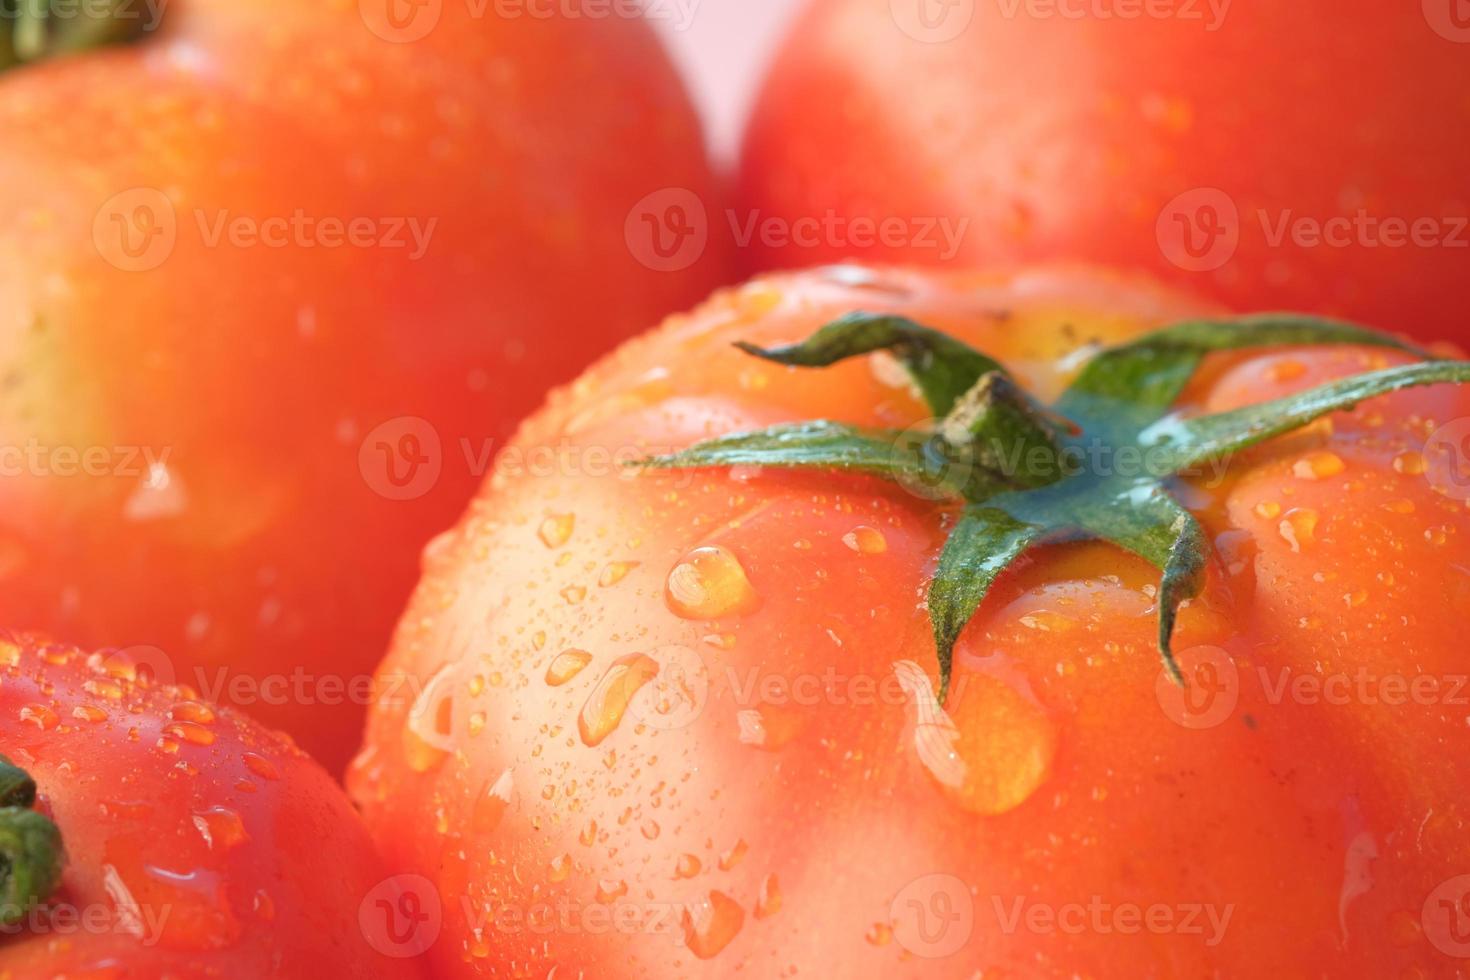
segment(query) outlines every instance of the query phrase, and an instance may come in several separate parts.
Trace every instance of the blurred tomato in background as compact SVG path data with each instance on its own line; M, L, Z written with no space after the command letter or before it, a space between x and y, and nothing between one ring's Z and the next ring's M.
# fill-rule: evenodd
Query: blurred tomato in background
M511 16L485 5L175 1L134 43L6 69L0 77L0 443L6 447L0 498L0 620L88 645L155 646L178 679L289 731L333 769L356 745L366 683L416 575L418 548L457 515L517 419L614 342L695 301L726 276L724 248L678 209L686 200L716 200L697 120L651 29L638 19Z
M1470 270L1470 187L1463 168L1470 137L1470 27L1455 0L1389 4L1373 0L1296 0L1292 3L1173 0L1145 4L1092 0L815 0L799 18L761 94L745 140L739 186L749 268L804 266L849 256L952 265L1079 260L1146 269L1242 310L1292 308L1341 315L1433 339L1470 339L1461 300Z

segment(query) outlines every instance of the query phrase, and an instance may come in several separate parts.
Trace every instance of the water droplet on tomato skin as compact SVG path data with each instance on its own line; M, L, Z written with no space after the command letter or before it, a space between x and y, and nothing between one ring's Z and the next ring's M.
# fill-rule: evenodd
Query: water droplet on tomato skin
M744 925L744 911L734 899L721 891L710 891L704 899L692 903L685 908L682 920L685 944L696 957L706 960L716 957L736 936Z
M560 883L565 881L570 877L573 867L571 855L563 853L554 858L549 865L548 879L554 883Z
M888 548L888 543L886 538L880 530L866 525L861 525L844 535L843 542L849 549L859 554L868 555L875 555L885 553Z
M21 722L34 725L44 731L49 731L55 728L59 723L59 717L55 711L47 705L40 703L31 703L22 707L19 713L19 718Z
M646 654L630 654L615 661L602 676L589 696L578 717L578 729L582 742L590 748L598 745L617 729L630 703L639 690L657 675L659 668L657 663Z
M1310 508L1294 508L1288 512L1278 526L1279 533L1295 553L1300 553L1309 545L1315 543L1315 533L1319 520L1318 512Z
M696 855L688 853L682 853L676 860L674 875L675 879L689 879L697 876L702 871L702 863Z
M759 597L738 558L724 547L706 546L690 551L670 572L667 579L665 596L668 607L681 618L696 620L710 620L729 615L742 615L755 611L759 606Z
M545 546L550 549L555 549L565 544L570 538L573 532L575 524L575 514L554 514L546 517L538 528L538 536Z
M628 893L628 886L625 881L612 879L599 880L595 893L595 901L600 904L610 904Z
M1344 472L1347 466L1340 456L1330 451L1323 450L1308 454L1297 461L1293 466L1293 474L1299 479L1315 481L1329 478Z
M209 849L219 851L227 851L245 842L248 838L242 819L236 811L223 806L215 806L193 813L192 818L193 824Z
M605 565L599 576L598 583L600 587L608 588L622 581L631 571L639 566L640 562L624 561L616 561Z
M577 649L569 649L559 654L553 659L546 672L545 681L549 686L557 687L567 683L577 676L592 660L592 655L586 651Z
M730 871L740 863L748 851L748 845L744 839L738 839L731 847L719 856L718 865L721 871Z
M754 911L755 916L758 920L767 918L775 914L780 909L782 902L778 879L775 874L768 874L762 879Z

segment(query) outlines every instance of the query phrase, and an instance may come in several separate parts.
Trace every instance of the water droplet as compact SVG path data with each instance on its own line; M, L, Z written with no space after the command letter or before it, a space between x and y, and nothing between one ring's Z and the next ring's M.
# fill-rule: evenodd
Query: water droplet
M1393 461L1393 468L1399 473L1409 475L1423 475L1427 469L1427 464L1424 455L1417 451L1407 451L1397 455Z
M179 721L169 723L164 730L167 734L186 743L198 746L206 746L211 744L216 740L215 732L211 729L193 722Z
M800 732L803 718L800 714L768 705L762 705L757 708L738 711L736 717L739 728L739 740L744 744L771 751L778 750L791 742Z
M640 829L643 836L650 841L655 840L659 837L661 830L660 825L655 821L649 820L644 823Z
M628 885L622 880L603 879L598 882L595 894L595 901L601 904L610 904L628 893Z
M767 874L761 883L754 912L757 919L765 919L779 911L782 903L778 880L776 874Z
M1414 513L1416 510L1415 502L1405 497L1384 503L1384 509L1397 514L1406 515Z
M512 803L515 789L512 770L507 767L493 783L488 783L475 801L472 816L472 820L475 830L482 834L487 834L495 830L500 824Z
M759 605L759 598L736 555L721 547L700 547L688 554L669 574L666 585L666 602L675 614L685 619L708 620L727 615L742 615L754 611Z
M578 649L569 649L557 655L548 667L545 677L546 684L554 687L563 685L578 675L591 662L592 654Z
M1281 506L1279 502L1273 501L1262 501L1255 506L1254 513L1259 517L1265 520L1273 520L1279 517L1281 512Z
M1288 512L1278 527L1281 536L1288 542L1293 552L1301 553L1307 545L1315 542L1315 532L1319 519L1318 511L1308 508L1294 508Z
M55 728L59 722L59 718L56 712L47 705L39 703L32 703L24 706L19 713L19 717L22 722L31 723L44 731L48 731Z
M274 763L259 754L252 752L245 752L242 758L245 765L252 773L263 779L272 781L281 779L278 770Z
M865 939L869 944L880 947L888 945L892 939L892 929L887 923L874 923L865 934Z
M587 847L591 846L596 842L598 829L597 822L594 820L588 822L580 833L578 838L581 845Z
M683 917L684 936L686 945L695 956L701 959L710 959L722 951L735 937L743 926L744 912L740 905L731 897L719 891L710 891L705 899L686 906Z
M950 799L967 812L990 816L1009 812L1026 802L1049 777L1056 749L1055 727L1036 703L1004 680L980 673L958 676L950 695L948 713L936 704L927 676L906 670L899 673L899 683L914 696L919 713L914 740L922 762Z
M212 707L202 702L189 700L176 703L169 709L169 719L189 722L201 725L210 725L216 722L216 713Z
M248 839L242 819L234 810L221 806L217 806L193 813L192 822L210 850L226 851L243 843Z
M645 654L632 654L620 658L612 664L593 689L578 718L579 732L584 745L596 746L617 728L631 700L641 688L658 674L658 664Z
M1042 610L1021 617L1019 621L1026 628L1043 632L1064 633L1075 629L1078 624L1073 618L1049 610Z
M568 879L573 869L573 862L570 855L563 853L552 860L549 866L549 880L554 883L561 883Z
M842 537L843 543L850 549L860 554L871 555L881 554L887 551L888 545L886 538L880 530L864 525L855 528Z
M107 715L105 711L93 705L77 705L72 712L72 718L89 723L99 723L107 719Z
M554 514L545 518L538 529L538 536L545 546L553 549L564 545L570 538L573 532L575 521L575 514Z
M624 579L624 578L641 563L628 561L618 561L607 564L601 571L598 582L599 586L605 588L616 584Z
M124 693L123 685L114 680L93 678L83 682L83 690L94 696L110 700L121 700Z
M689 879L698 875L702 869L702 863L696 855L688 853L682 853L676 860L674 875L675 879Z
M1346 468L1344 461L1335 453L1323 450L1311 453L1298 460L1293 467L1293 473L1298 479L1309 480L1320 480L1341 474Z
M738 839L734 845L720 855L718 859L718 867L724 871L730 871L742 861L748 850L748 844L742 839Z
M562 589L559 594L567 604L572 605L580 604L585 598L587 591L585 587L578 585L571 585Z

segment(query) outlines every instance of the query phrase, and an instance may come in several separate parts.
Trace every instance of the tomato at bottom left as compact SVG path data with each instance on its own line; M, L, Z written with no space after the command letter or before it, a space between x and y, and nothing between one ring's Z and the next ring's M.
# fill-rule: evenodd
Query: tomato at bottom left
M87 652L31 635L0 632L0 895L0 980L143 980L334 977L391 980L422 977L418 943L431 935L438 913L424 905L411 877L393 875L384 867L346 797L325 771L289 740L237 713L199 700L188 689L156 682L167 668L129 652Z

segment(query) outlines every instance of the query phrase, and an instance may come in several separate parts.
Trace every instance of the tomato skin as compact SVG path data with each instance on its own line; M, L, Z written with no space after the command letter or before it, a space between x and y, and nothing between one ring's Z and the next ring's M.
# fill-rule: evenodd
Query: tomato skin
M1464 47L1437 33L1426 12L1447 4L1382 4L1369 0L1231 4L1171 3L1147 5L1191 16L1138 15L1145 5L1103 3L959 3L924 7L969 25L945 43L926 43L900 29L901 13L921 5L883 0L813 0L774 63L746 133L739 185L741 212L789 222L805 217L967 220L955 254L937 233L855 247L832 232L814 247L754 243L742 255L751 270L803 266L857 255L873 260L968 265L1077 260L1145 270L1243 311L1293 309L1340 315L1429 339L1467 340L1462 285L1470 268L1470 195L1460 170L1470 106L1444 93L1463 91L1470 75Z
M48 910L6 931L0 975L19 978L77 976L105 980L338 976L358 978L419 978L419 960L383 955L359 921L359 906L381 892L390 877L351 806L327 773L288 740L235 712L196 699L192 691L154 683L140 671L155 666L115 650L89 654L38 636L0 633L0 725L6 757L29 772L39 788L37 808L57 822L68 858L61 882Z
M291 731L332 769L345 763L359 732L367 682L417 573L417 549L456 516L514 421L599 352L652 319L695 300L724 277L719 243L680 275L650 270L625 240L625 219L637 200L668 185L713 198L696 119L648 27L637 20L471 17L476 5L444 4L436 29L413 43L388 43L366 28L357 4L178 2L169 5L163 33L129 48L102 50L0 76L0 179L0 368L11 381L0 396L0 444L45 449L42 467L14 457L0 492L0 617L90 644L158 646L173 660L179 676ZM371 246L333 245L320 226L295 224L298 215L313 222L368 220ZM99 476L58 474L57 449L103 452ZM167 221L177 240L160 257L146 251L161 226L132 221ZM120 249L119 220L143 266L134 270ZM308 692L274 697L260 686L285 682ZM153 482L144 450L164 467Z
M572 446L559 473L492 479L455 529L436 540L380 679L419 694L376 705L348 787L390 858L431 878L453 907L432 957L443 976L495 976L548 969L603 977L777 975L875 977L1260 975L1435 975L1454 963L1423 931L1425 896L1465 868L1466 711L1445 690L1465 664L1452 615L1466 601L1470 516L1393 460L1426 437L1425 424L1470 415L1466 391L1438 386L1378 399L1236 461L1224 483L1185 488L1215 545L1205 595L1182 610L1175 649L1220 648L1230 682L1218 720L1190 729L1155 648L1157 571L1107 544L1057 544L1038 550L1004 575L960 640L949 712L955 737L919 698L938 673L923 595L947 527L944 508L893 483L780 469L600 475L584 464L597 453L658 451L737 430L811 417L901 428L928 415L892 372L864 358L813 373L775 367L730 350L731 342L787 343L852 310L900 312L997 356L1042 398L1054 398L1089 340L1115 341L1210 309L1143 283L1072 271L960 276L849 268L760 278L627 345L557 396L518 435L520 446ZM1216 356L1184 402L1226 408L1374 365L1381 356L1352 349ZM1316 703L1282 684L1356 671L1442 679L1437 704ZM1298 554L1277 526L1296 508L1317 508L1320 520ZM1343 473L1314 481L1297 476L1297 462L1323 450L1341 455ZM649 667L660 670L609 726L632 672ZM672 573L697 558L703 592ZM687 618L710 603L735 611L714 619Z

